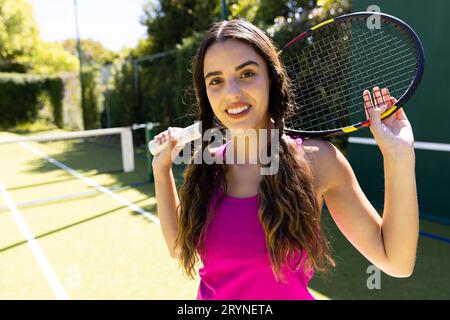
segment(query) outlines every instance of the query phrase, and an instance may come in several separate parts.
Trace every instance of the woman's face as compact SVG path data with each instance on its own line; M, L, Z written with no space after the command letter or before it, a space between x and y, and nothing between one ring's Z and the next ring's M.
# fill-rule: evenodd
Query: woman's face
M229 129L256 129L267 128L270 122L268 111L270 81L268 73L268 68L265 62L251 46L237 40L229 39L224 41L214 43L207 49L204 60L204 79L207 91L208 99L217 118Z

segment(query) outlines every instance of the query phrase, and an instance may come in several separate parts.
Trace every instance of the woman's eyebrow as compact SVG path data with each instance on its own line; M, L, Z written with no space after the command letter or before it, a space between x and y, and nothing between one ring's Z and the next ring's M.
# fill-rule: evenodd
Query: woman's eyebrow
M249 65L255 65L259 67L259 65L257 62L250 60L241 64L236 67L235 68L236 71L238 71L243 68ZM220 75L223 73L220 71L212 71L214 72L209 72L205 77L204 79L206 80L208 77L213 76Z

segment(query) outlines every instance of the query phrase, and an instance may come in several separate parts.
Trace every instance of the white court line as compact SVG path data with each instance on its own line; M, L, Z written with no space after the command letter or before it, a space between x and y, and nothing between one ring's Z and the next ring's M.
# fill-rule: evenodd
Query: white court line
M421 142L417 141L418 142L414 142L414 148L417 149L427 150L438 151L450 152L450 144L438 143L425 142ZM373 145L377 145L376 141L372 138L353 137L349 137L349 142L352 143L362 144Z
M64 288L58 278L55 272L47 259L43 251L37 242L32 233L25 220L1 181L0 182L0 194L2 194L6 204L10 210L23 236L27 242L45 277L57 299L62 300L66 300L70 299Z
M48 156L41 151L31 146L26 143L21 142L20 145L26 149L53 164L61 169L78 178L87 184L93 187L97 190L107 195L133 211L140 214L149 220L155 223L160 224L160 220L149 212L136 205L131 202L107 189L91 179L86 177L60 162Z

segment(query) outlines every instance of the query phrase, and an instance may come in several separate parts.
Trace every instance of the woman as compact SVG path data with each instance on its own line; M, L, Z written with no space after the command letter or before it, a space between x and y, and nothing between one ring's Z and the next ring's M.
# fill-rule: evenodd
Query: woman
M412 129L402 109L388 119L381 121L380 114L389 105L395 102L387 89L373 88L373 92L364 91L362 100L371 122L370 129L383 155L385 172L385 205L382 219L364 195L346 158L331 144L321 140L286 137L283 131L285 117L292 107L292 99L287 75L273 43L261 30L243 19L218 22L208 31L193 61L193 79L197 97L203 132L221 125L230 130L232 138L217 150L209 150L207 141L203 142L202 149L195 156L201 156L203 151L213 152L216 160L223 159L230 152L236 156L224 164L218 161L213 164L189 164L185 172L185 179L178 196L171 169L174 156L178 151L172 128L155 137L156 143L170 141L169 148L152 159L159 216L164 237L171 255L179 260L188 275L193 276L197 262L201 259L199 299L315 299L306 288L314 271L324 271L334 264L320 226L321 209L324 200L338 227L349 241L371 262L386 273L395 277L409 277L413 271L418 237L418 211L414 169L415 163ZM237 144L239 129L268 134L257 135L258 150L268 149L275 141L279 146L279 167L275 174L261 175L261 162L252 165L248 159L255 158L248 143ZM238 156L246 160L246 164L235 164Z

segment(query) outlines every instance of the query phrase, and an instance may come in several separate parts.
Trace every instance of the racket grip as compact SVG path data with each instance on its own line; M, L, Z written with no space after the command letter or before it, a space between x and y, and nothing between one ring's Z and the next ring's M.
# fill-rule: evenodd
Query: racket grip
M187 143L202 137L201 136L200 127L200 122L196 122L196 123L177 132L173 134L177 141L177 146L183 146ZM167 147L168 141L167 141L162 144L158 144L153 140L148 143L149 150L154 156L158 154L162 151Z

